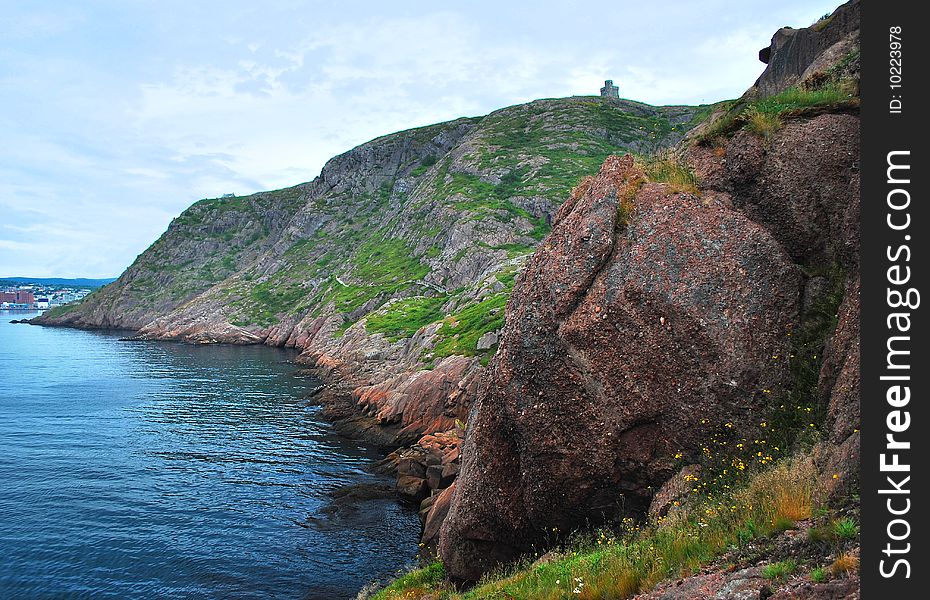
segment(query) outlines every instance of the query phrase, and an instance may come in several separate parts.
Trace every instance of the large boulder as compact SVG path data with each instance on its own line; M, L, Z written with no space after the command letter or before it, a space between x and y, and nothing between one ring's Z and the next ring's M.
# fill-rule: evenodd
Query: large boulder
M834 276L845 273L841 304L836 311L836 329L828 334L815 395L826 417L822 427L823 440L814 447L814 457L831 502L847 502L858 488L860 411L859 362L859 226L860 222L859 117L848 114L825 114L811 118L791 120L769 141L741 130L718 149L697 145L689 149L688 158L705 190L729 194L735 207L768 230L796 262L804 264L812 276L806 280L802 315L807 322L809 313L816 313L825 287L832 285L817 273L831 270Z
M440 552L453 579L476 581L487 570L582 527L646 511L652 493L674 474L677 453L696 458L712 424L730 423L737 431L750 429L767 403L763 390L786 385L788 337L799 311L800 273L771 233L729 206L726 194L673 193L666 185L644 183L630 156L608 158L597 177L583 183L558 212L552 232L535 253L514 287L498 351L483 378L469 420L460 473L440 538Z

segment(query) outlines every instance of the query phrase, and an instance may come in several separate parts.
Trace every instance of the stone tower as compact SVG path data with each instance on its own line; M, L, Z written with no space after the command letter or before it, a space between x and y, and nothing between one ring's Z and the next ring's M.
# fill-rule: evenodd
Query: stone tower
M600 95L606 98L619 99L619 87L614 85L612 80L605 80L605 84L600 90Z

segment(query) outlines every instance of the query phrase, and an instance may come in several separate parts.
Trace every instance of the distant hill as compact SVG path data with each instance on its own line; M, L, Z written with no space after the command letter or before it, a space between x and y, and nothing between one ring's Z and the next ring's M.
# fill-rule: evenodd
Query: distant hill
M355 335L343 335L353 324L362 322L353 332L380 336L373 343L411 338L424 325L466 322L464 327L445 326L439 350L410 351L428 362L454 354L489 358L493 351L477 340L499 328L503 307L520 265L549 231L554 214L580 180L596 173L608 155L630 152L646 155L679 142L714 107L660 106L596 97L547 98L502 109L482 117L459 119L382 136L330 160L317 179L288 188L244 196L200 200L174 219L164 234L136 259L114 284L66 310L49 311L38 322L49 324L136 329L151 337L202 341L306 346L312 336L318 348L348 344Z
M56 285L87 288L98 288L113 282L116 278L91 279L87 278L43 278L21 277L6 277L0 279L0 284L27 284L50 285Z

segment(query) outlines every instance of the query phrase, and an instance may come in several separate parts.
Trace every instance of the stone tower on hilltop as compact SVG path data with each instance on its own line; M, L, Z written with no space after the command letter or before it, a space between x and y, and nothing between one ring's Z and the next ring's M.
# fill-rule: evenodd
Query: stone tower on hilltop
M605 84L600 90L600 96L607 98L615 99L619 100L619 90L618 86L614 85L612 80L605 80Z

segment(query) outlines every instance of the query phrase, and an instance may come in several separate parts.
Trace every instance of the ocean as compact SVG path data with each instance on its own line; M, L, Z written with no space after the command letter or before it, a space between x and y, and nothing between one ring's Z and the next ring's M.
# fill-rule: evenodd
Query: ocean
M259 346L206 346L175 343L123 341L119 332L93 332L9 323L35 314L0 312L0 598L352 598L369 580L386 578L414 562L420 526L414 510L392 499L349 494L361 500L334 504L331 493L349 486L389 487L390 482L366 469L379 455L374 449L336 434L307 396L316 381L296 375L295 352Z

